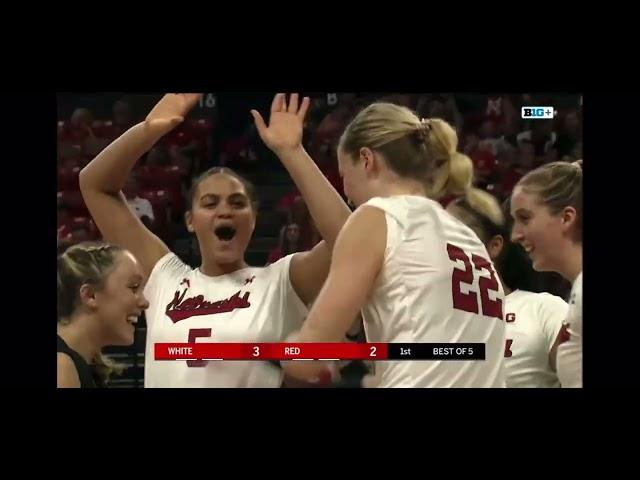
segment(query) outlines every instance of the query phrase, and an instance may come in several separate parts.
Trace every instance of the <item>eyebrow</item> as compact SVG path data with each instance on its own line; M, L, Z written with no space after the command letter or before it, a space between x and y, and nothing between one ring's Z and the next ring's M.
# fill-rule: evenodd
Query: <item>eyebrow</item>
M229 195L228 198L233 199L243 199L248 200L248 196L245 194L240 192L236 192ZM205 200L209 197L214 200L219 200L221 196L216 194L208 193L203 195L200 199L200 201L204 201Z
M514 216L518 214L530 214L531 212L530 210L522 208L520 208L512 212L512 216Z

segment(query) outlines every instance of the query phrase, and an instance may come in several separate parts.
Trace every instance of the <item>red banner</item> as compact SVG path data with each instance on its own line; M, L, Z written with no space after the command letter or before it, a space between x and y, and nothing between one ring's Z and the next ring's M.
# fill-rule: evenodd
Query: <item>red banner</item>
M245 343L156 343L154 346L155 360L298 360L384 360L388 358L388 345L383 343Z

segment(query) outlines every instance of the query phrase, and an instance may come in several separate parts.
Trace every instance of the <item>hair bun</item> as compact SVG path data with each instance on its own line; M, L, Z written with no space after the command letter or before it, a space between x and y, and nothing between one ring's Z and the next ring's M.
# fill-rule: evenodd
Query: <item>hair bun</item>
M420 141L426 144L428 142L429 138L432 128L432 123L430 119L422 118L417 125L416 130L416 134L419 140Z

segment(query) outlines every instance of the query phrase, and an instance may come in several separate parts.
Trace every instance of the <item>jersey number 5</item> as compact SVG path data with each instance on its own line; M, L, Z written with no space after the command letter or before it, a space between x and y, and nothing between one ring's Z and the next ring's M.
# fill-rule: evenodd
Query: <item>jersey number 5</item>
M478 303L478 294L470 289L467 293L463 293L461 289L461 284L473 285L474 279L474 268L478 271L486 270L490 274L490 278L483 277L481 276L478 280L483 315L496 318L503 319L502 299L492 300L489 297L488 291L499 291L499 285L491 262L480 256L473 254L470 261L469 256L460 248L454 245L447 243L447 250L449 257L453 262L460 261L464 263L465 270L454 268L452 276L452 286L453 308L476 314L480 313Z
M199 329L190 329L189 334L188 343L196 343L196 338L205 338L211 337L212 333L212 328L201 328ZM207 365L209 361L203 360L187 360L186 362L188 367L203 367Z

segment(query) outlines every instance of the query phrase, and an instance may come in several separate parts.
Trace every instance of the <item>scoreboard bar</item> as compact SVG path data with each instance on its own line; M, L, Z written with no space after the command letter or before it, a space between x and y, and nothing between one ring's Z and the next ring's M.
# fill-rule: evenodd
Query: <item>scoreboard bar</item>
M485 360L485 345L481 343L459 343L455 344L437 343L342 343L155 343L154 348L154 360L205 360L210 359L233 360L276 360L280 361L297 360L459 360Z

